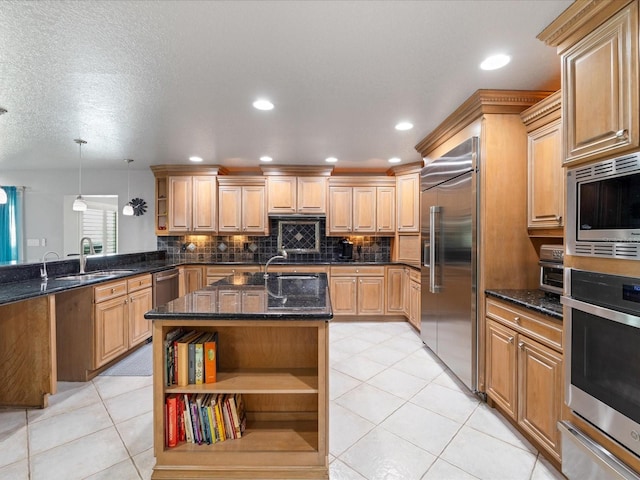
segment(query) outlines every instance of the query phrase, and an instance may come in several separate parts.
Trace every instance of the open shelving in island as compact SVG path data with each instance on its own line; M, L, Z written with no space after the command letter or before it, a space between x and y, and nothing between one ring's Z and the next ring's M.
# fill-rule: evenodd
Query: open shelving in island
M202 479L207 478L248 479L328 479L328 322L332 317L325 274L309 275L298 288L282 279L287 275L273 275L265 281L261 274L242 274L228 278L148 312L146 317L153 320L154 408L154 446L156 461L152 479ZM202 394L242 394L247 414L247 426L241 438L203 445L183 442L169 449L165 439L165 399L171 394ZM180 386L166 384L164 341L168 333L176 329L218 332L218 370L216 383ZM281 300L283 283L294 307L287 309ZM254 299L246 311L242 311L242 299L248 291ZM238 306L229 302L229 298L237 298ZM262 302L255 302L255 295L264 297ZM238 295L228 295L233 290L239 291Z

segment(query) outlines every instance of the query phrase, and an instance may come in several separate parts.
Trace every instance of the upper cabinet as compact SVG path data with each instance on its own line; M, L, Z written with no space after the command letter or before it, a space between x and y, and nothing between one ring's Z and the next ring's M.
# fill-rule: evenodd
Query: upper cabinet
M565 165L572 165L600 158L616 156L639 148L639 109L638 90L640 86L638 79L638 6L636 0L625 6L625 2L576 2L537 37L549 44L557 47L562 59L562 109Z
M170 165L166 166L152 166L156 181L155 218L156 235L166 235L192 233L215 233L217 229L217 175L219 171L218 167L202 169L187 168L186 166Z
M266 210L266 189L264 177L252 176L225 176L218 179L219 184L218 193L218 229L219 233L268 235L268 224Z
M564 214L564 172L562 165L561 92L559 91L521 113L521 117L527 129L528 135L527 227L535 230L532 235L544 233L545 236L563 236Z
M268 176L267 183L268 213L273 214L309 214L322 215L326 214L326 201L327 181L326 177L305 177L283 176Z
M216 176L169 176L168 181L169 191L168 206L169 218L168 216L169 232L184 232L207 233L216 231L216 205L217 201Z
M367 235L394 235L396 226L395 215L395 179L391 177L330 177L329 182L328 216L327 223L328 235L356 234Z
M419 171L397 175L396 179L397 205L397 229L398 233L415 233L419 232L419 188L420 184Z

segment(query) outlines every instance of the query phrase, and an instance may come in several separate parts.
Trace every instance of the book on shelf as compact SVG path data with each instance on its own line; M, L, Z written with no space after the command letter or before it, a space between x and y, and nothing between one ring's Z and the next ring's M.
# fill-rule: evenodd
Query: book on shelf
M227 437L226 436L226 431L224 422L224 418L222 408L222 404L223 394L217 394L212 402L214 402L215 409L216 423L219 433L220 441L225 441Z
M213 332L204 340L204 383L210 384L217 382L217 350L218 336L217 332Z
M196 331L192 331L186 334L185 334L176 340L176 354L174 361L176 365L175 369L176 373L176 384L179 386L186 386L189 382L189 355L188 351L190 343L193 340L200 334Z
M191 393L186 394L168 394L165 400L165 439L167 447L171 448L182 442L201 444L211 444L232 439L240 439L246 428L246 411L242 394Z
M223 415L226 437L228 439L234 439L234 435L233 422L229 409L229 405L225 394L221 402L221 407Z
M165 382L168 387L175 383L175 355L174 351L175 345L175 340L179 337L184 334L183 328L179 328L168 332L164 342L165 379Z
M236 404L235 397L232 393L227 396L227 400L229 405L229 409L231 416L231 420L233 428L233 438L241 438L241 431L239 418Z
M242 396L239 392L234 395L239 422L240 432L244 433L246 429L247 420L246 415L246 410Z
M178 419L177 408L178 408L176 395L169 395L166 400L167 420L167 447L175 447L178 442Z
M185 431L186 441L189 443L194 443L193 429L191 420L191 416L189 403L188 394L184 394L184 415Z

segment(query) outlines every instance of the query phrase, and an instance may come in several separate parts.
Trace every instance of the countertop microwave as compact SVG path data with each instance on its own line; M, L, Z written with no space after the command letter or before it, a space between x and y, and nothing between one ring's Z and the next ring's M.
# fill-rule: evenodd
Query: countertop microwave
M568 254L573 255L605 256L640 260L640 152L634 154L577 167L567 171L567 226L566 237Z

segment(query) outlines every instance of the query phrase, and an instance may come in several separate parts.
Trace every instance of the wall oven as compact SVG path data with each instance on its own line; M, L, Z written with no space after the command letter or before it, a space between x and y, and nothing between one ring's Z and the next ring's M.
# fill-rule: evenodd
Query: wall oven
M587 421L640 458L640 278L628 277L571 269L567 269L568 294L560 299L566 307L564 323L566 344L565 383L566 402L573 412Z
M623 258L640 260L640 152L626 156L577 167L567 170L567 228L565 233L568 255L585 255L598 257Z

